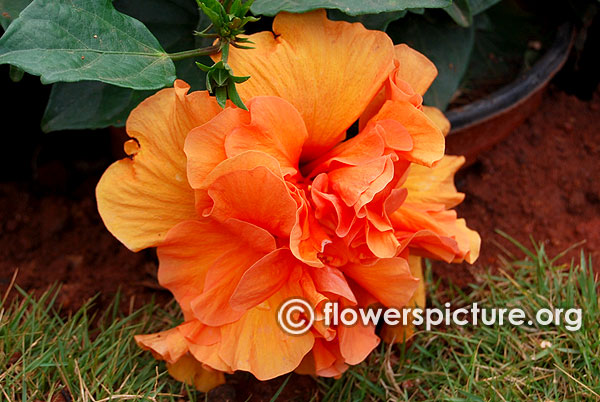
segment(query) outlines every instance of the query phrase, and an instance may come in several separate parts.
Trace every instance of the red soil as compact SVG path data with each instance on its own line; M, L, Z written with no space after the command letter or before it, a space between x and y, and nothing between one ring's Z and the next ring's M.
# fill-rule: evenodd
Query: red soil
M587 239L585 247L592 255L596 265L600 265L600 124L600 91L590 103L551 89L546 95L539 111L505 140L457 177L457 187L467 195L466 200L458 209L460 217L466 217L470 227L479 231L483 240L481 257L474 267L435 264L435 273L463 287L472 279L471 272L496 263L499 251L496 242L514 251L507 241L493 232L497 227L527 245L529 236L545 243L551 256L575 243ZM130 298L135 297L134 305L138 306L154 297L161 301L169 301L170 295L156 286L157 264L153 252L131 253L109 234L101 222L96 209L93 190L97 177L89 177L77 186L77 192L63 191L50 196L31 192L31 183L0 182L0 292L7 288L15 270L20 269L15 283L26 290L38 294L55 282L63 284L58 302L69 310L75 309L91 296L100 293L97 304L104 307L120 286L124 297L123 310L127 309ZM249 380L251 375L242 373L233 377L228 384L214 391L214 400L245 400L251 393L255 400L269 400L281 383L282 379L264 383ZM314 393L315 384L308 378L296 376L286 388L286 397L305 396ZM52 184L65 168L56 161L43 167L38 176ZM575 249L567 257L577 257L579 252ZM294 390L301 391L301 395L293 395Z
M530 236L538 243L543 242L549 256L553 257L578 242L585 241L583 245L572 250L559 261L567 263L574 258L578 261L581 248L591 255L596 271L600 268L600 93L598 90L590 102L584 102L551 88L546 93L540 109L505 140L478 158L474 165L460 172L456 179L457 188L466 194L465 201L457 208L459 216L466 218L470 227L478 231L482 238L482 250L480 258L473 267L463 264L457 266L435 263L435 274L448 278L457 285L464 286L472 279L471 272L495 265L503 247L518 257L524 256L507 240L494 232L498 228L531 249Z

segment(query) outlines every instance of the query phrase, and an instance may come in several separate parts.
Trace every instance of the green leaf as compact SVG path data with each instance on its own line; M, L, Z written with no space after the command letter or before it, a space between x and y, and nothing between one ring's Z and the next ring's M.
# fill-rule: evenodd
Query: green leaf
M27 7L31 2L33 0L0 0L0 24L5 31L13 20L14 21L19 16L21 11Z
M395 43L405 43L421 52L433 62L438 69L438 76L424 97L425 103L444 110L457 90L466 70L470 58L474 40L474 27L463 28L449 22L428 19L424 17L415 15L407 15L400 23L390 24L387 31Z
M402 11L411 8L442 8L451 5L451 0L255 0L251 8L252 12L256 15L258 14L270 16L276 15L279 11L285 11L299 13L321 8L332 9L337 9L349 15L374 14L385 12L389 12Z
M95 81L86 81L74 83L58 83L53 86L48 104L42 120L42 129L46 132L67 129L103 128L111 125L122 126L131 110L154 91L138 91L114 86Z
M469 0L470 10L471 8L471 14L474 16L479 14L487 10L487 9L500 2L502 0Z
M50 99L43 118L42 127L45 132L69 129L101 128L113 125L122 126L130 112L136 105L155 91L136 91L99 82L86 82L73 83L57 83L53 85ZM176 52L209 45L211 40L195 37L191 34L194 30L203 28L210 23L205 15L198 13L198 9L193 1L183 0L118 0L113 3L116 9L143 22L158 39L162 46L169 52ZM189 83L193 90L205 89L205 75L195 65L195 59L191 58L175 62L177 77ZM73 102L74 93L80 99L85 99L85 102ZM211 62L209 57L197 58L207 63ZM94 113L87 112L94 109Z
M34 75L40 75L43 83L62 81L71 82L85 80L94 80L134 89L157 89L172 84L175 78L175 67L156 39L142 23L115 10L110 0L34 0L9 27L0 40L0 64L13 64Z
M469 27L472 23L472 14L469 2L468 0L453 0L452 5L444 9L457 24L462 27Z
M196 31L201 30L209 25L210 21L203 13L199 13L195 2L190 0L118 0L113 3L116 9L142 22L159 41L165 50L171 53L210 46L213 39L200 37L192 34ZM198 90L205 89L205 75L196 67L195 62L200 61L207 65L212 63L210 57L204 55L203 57L183 59L175 62L177 78L182 79L191 85L191 90Z
M341 11L335 9L331 10L328 10L328 17L333 20L353 22L360 22L368 29L385 31L390 23L403 17L406 15L407 11L402 11L390 12L375 14L365 14L357 16L350 16L341 12Z

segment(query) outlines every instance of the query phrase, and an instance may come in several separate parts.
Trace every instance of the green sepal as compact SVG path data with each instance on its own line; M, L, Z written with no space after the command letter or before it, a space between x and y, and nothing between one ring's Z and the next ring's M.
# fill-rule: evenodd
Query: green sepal
M218 104L223 108L225 108L228 94L227 87L217 87L215 90L215 96Z
M232 102L233 104L242 109L248 111L247 107L244 104L238 93L234 82L232 80L228 82L227 90L227 94L229 98Z

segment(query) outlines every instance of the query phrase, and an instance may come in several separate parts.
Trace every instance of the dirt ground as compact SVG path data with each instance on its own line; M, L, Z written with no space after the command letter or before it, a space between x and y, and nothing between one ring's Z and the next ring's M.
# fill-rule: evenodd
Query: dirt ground
M515 248L493 231L500 229L528 246L530 236L545 244L551 256L575 243L585 240L584 249L591 254L596 265L600 266L600 129L600 91L587 103L550 87L539 110L507 139L480 157L477 163L461 172L457 178L457 187L466 194L466 200L458 209L459 215L466 218L469 225L480 233L483 239L481 256L475 266L434 264L434 273L459 286L466 286L472 279L472 272L496 264L502 247L517 253ZM160 302L169 301L170 295L156 285L157 261L153 250L133 254L111 236L102 224L95 205L94 187L102 172L113 158L106 131L97 131L92 135L97 151L92 155L76 151L86 146L78 143L81 137L55 135L33 150L31 178L16 174L0 182L0 291L4 292L17 268L16 283L25 290L38 294L54 283L61 283L59 302L68 310L77 309L85 300L99 293L97 304L100 308L113 298L118 289L122 290L125 310L132 298L136 307L154 297ZM260 383L246 374L237 374L213 395L218 399L236 398L242 400L252 393L254 400L269 399L283 379ZM312 379L295 376L293 382L300 383L288 391L315 389ZM578 249L567 254L565 261L579 255Z
M435 274L446 277L459 286L466 286L472 278L471 273L498 264L498 255L506 255L503 250L507 250L519 258L524 255L508 241L495 232L500 229L531 249L531 238L545 246L549 256L555 256L576 243L585 242L565 255L559 262L568 263L573 259L578 260L582 249L591 255L596 271L600 273L600 91L596 91L591 101L585 102L550 87L546 93L539 110L505 140L478 158L477 162L459 173L456 179L457 188L466 194L465 201L457 208L459 216L466 218L469 226L479 232L482 238L482 247L480 259L471 268L466 264L451 266L444 264L435 264Z

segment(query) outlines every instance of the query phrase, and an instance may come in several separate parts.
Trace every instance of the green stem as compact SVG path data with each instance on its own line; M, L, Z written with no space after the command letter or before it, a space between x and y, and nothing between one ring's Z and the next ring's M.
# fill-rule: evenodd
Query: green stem
M218 44L216 45L204 48L196 49L173 53L169 53L168 56L172 59L170 60L176 61L188 58L206 56L218 53L220 51L220 47Z
M225 62L225 65L228 61L229 50L229 46L230 44L228 40L225 40L221 50L222 50L222 54L221 58L224 64Z

